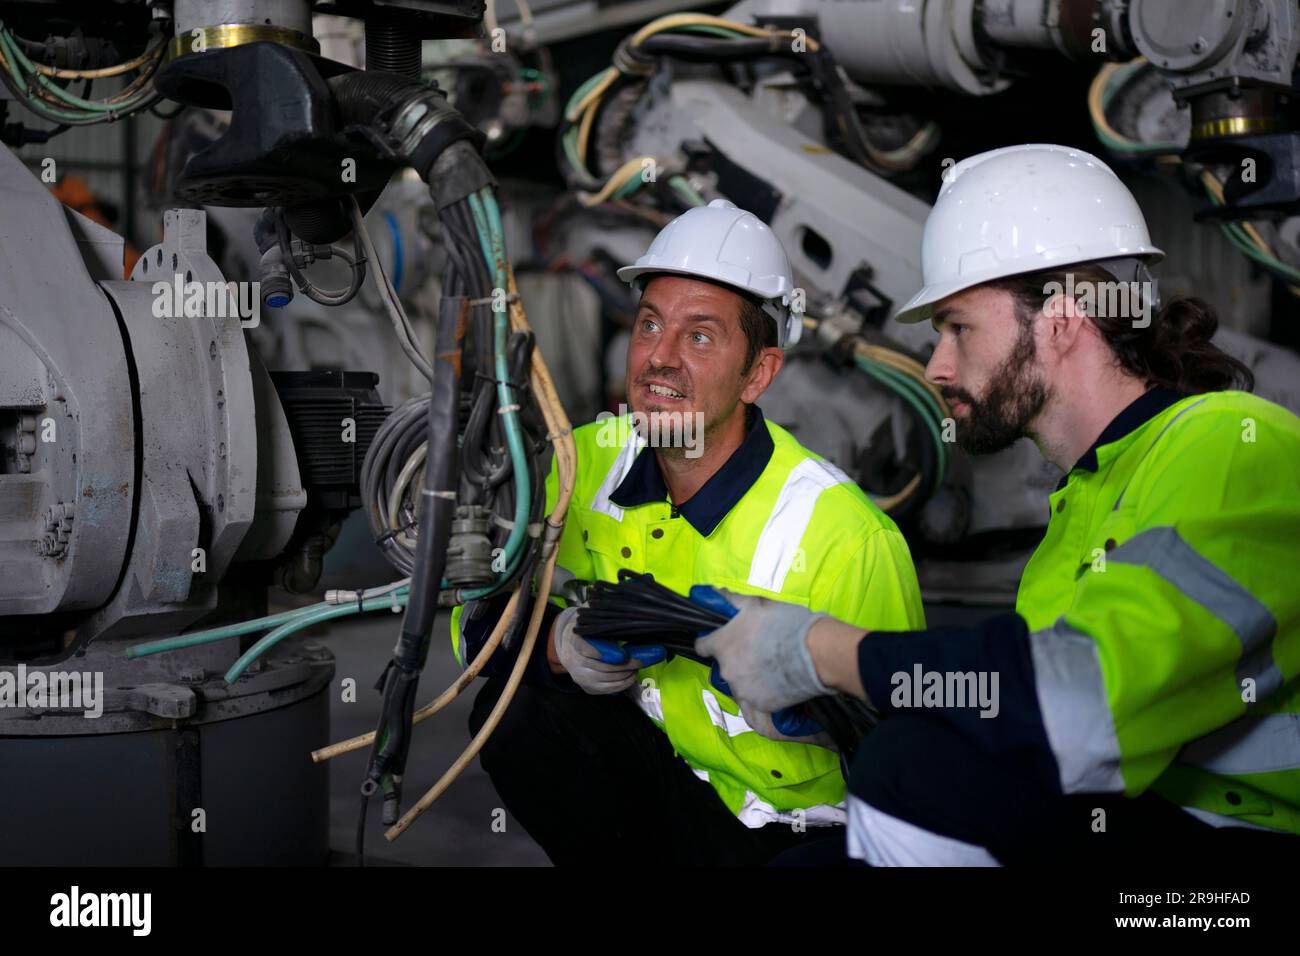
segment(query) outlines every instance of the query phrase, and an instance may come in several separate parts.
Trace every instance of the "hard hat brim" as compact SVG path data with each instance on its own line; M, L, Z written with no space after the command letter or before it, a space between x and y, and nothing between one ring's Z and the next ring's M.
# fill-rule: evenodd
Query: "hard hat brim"
M923 288L901 309L894 316L895 321L905 324L913 324L932 319L935 305L948 297L987 283L1043 271L1066 269L1070 267L1103 260L1096 257L1056 263L1037 262L1032 268L1008 271L997 270ZM1127 255L1132 257L1145 259L1150 266L1165 258L1165 252L1153 246L1143 246ZM1124 256L1107 256L1103 258L1121 258Z
M760 298L761 294L717 277L689 270L660 266L638 266L632 265L619 268L616 272L617 277L622 281L634 284L635 280L644 276L658 274L668 274L677 275L716 285L722 285L744 294Z

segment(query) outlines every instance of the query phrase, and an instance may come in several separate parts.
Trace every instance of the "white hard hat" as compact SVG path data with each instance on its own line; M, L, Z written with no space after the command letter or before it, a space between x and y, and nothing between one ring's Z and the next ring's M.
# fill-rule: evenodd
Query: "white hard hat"
M940 194L925 224L922 245L923 289L894 316L902 323L930 320L934 304L954 294L990 281L1064 266L1122 258L1158 262L1165 254L1153 245L1142 213L1132 194L1105 163L1085 151L1054 145L1020 145L994 150L965 159L946 172Z
M802 313L795 305L793 274L785 250L771 229L757 217L724 199L715 199L706 206L692 208L668 223L657 235L647 251L632 265L617 269L618 278L640 288L638 279L649 274L668 273L698 277L722 283L758 297L764 311L776 321L778 345L784 349L796 343L802 330Z

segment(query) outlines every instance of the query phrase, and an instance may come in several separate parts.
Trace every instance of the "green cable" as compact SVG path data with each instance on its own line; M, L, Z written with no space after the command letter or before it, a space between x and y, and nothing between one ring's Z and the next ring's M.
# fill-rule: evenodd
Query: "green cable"
M87 118L85 112L75 112L67 111L45 104L35 97L25 95L21 101L23 105L37 115L58 122L65 120L83 120ZM0 30L0 49L5 50L5 59L10 74L20 90L25 90L29 84L18 69L17 59L9 52L10 48L6 31Z
M517 407L504 415L511 457L515 467L516 505L516 520L505 548L506 562L513 562L521 550L526 537L531 495L527 456ZM494 262L500 287L504 291L508 285L504 231L497 203L489 186L480 190L489 225L489 234L493 243ZM497 312L494 333L494 344L497 349L496 361L500 400L517 406L517 398L513 388L505 384L509 375L506 352L508 331L508 315L504 309Z
M936 479L936 490L947 472L949 461L948 447L942 436L942 424L944 417L942 410L929 392L907 375L899 371L880 366L880 371L895 380L899 386L919 401L923 407L929 410L930 418L927 425L935 442L938 459L938 475Z
M1300 286L1300 271L1275 256L1268 255L1256 246L1238 223L1220 223L1220 229L1233 246L1244 255L1263 266L1281 273L1293 283ZM1224 206L1207 186L1206 193L1212 204L1218 207Z
M409 592L405 589L398 589L390 593L362 600L360 608L354 603L309 609L309 613L301 614L297 620L287 622L266 635L250 648L230 667L224 678L229 685L235 683L250 664L285 638L308 626L331 619L383 608L404 608L409 598Z
M323 606L318 604L252 620L131 646L124 653L125 658L136 658L210 643L258 631L290 621L317 607Z
M333 604L324 602L234 624L222 626L192 633L134 645L126 649L124 657L131 659L217 642L289 623L318 610L335 607L348 607L355 613L358 609L355 600L342 604ZM410 590L406 585L393 591L365 599L388 598L395 593L405 595Z
M873 366L860 359L854 361L862 371L876 380L883 386L901 397L919 413L939 456L939 466L936 470L935 490L937 490L946 471L946 452L940 434L924 406L917 397L905 388L900 386L896 379L891 379L888 371Z
M566 116L587 93L605 77L610 69L616 69L613 67L607 67L591 77L576 89L567 102L564 111Z
M1184 147L1179 144L1146 144L1116 140L1102 129L1094 120L1092 124L1097 135L1107 146L1115 151L1134 155L1180 153ZM1112 76L1103 90L1101 107L1104 114L1114 97L1128 80L1143 68L1146 64L1131 64Z
M941 428L933 415L933 408L923 400L906 376L891 369L876 367L873 371L878 374L878 379L898 393L920 413L936 450L937 464L933 490L938 490L948 469L948 449L942 438Z
M519 552L526 536L529 513L530 489L527 461L518 414L518 404L513 387L509 385L509 369L507 357L508 318L505 310L495 310L494 325L494 354L498 396L510 456L514 470L516 498L515 521L504 549L506 564L512 563ZM479 193L471 194L468 200L478 230L484 256L495 277L497 289L505 290L508 284L503 265L505 261L504 234L497 205L489 187L484 187Z
M627 198L636 193L645 183L644 179L639 175L634 175L625 183L616 190L610 197L611 200Z
M130 108L149 95L148 91L142 91L134 97L117 105L109 105L99 102L84 99L68 92L38 72L35 66L10 36L7 30L0 30L0 42L4 47L7 59L12 63L20 63L32 76L40 86L67 103L87 111L102 114L119 113Z
M902 373L870 362L860 356L855 356L855 364L863 371L900 396L917 411L930 434L936 448L939 466L936 471L935 490L937 490L947 470L948 457L946 443L943 442L941 430L936 422L936 407L932 404L934 396L929 396L930 402L922 398L918 391L925 394L925 390Z
M676 175L669 178L668 182L671 187L691 205L696 206L706 205L703 196L691 186L685 177Z
M664 33L683 32L699 33L717 36L727 39L762 39L742 32L722 27L706 24L690 24L672 27L668 30L657 32L651 36L658 36Z
M572 166L576 171L590 179L594 178L577 155L576 148L576 140L578 131L576 127L572 127L564 135L561 140L567 158Z

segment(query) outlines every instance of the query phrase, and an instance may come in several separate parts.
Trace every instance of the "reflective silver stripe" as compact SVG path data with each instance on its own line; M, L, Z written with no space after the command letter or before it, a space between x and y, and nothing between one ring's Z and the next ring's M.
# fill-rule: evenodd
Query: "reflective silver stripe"
M1123 791L1124 785L1120 770L1120 750L1103 680L1095 641L1087 635L1069 626L1060 617L1052 627L1029 635L1038 702L1050 746L1057 761L1063 793Z
M1277 623L1270 610L1245 588L1189 545L1172 526L1147 529L1126 542L1109 555L1109 561L1149 567L1189 600L1199 604L1233 630L1241 644L1242 654L1236 671L1239 684L1250 678L1254 683L1255 693L1248 706L1261 702L1283 685L1285 679L1273 659L1272 645Z
M1181 410L1166 423L1143 455L1143 460L1151 451L1173 424L1186 413L1204 403L1207 399L1203 398ZM1127 491L1132 478L1125 486L1114 504L1112 511L1118 511L1123 498Z
M873 867L906 866L996 867L1001 865L986 848L932 832L880 810L851 794L848 799L848 825L846 835L846 849L850 857L863 860Z
M798 825L808 827L843 825L847 819L847 811L844 803L834 805L820 804L798 810L779 811L771 804L763 800L751 790L746 789L743 804L736 814L738 820L751 830L770 824ZM692 767L692 772L702 781L711 782L708 771Z
M843 804L835 805L820 804L797 810L780 811L747 788L744 805L737 811L736 818L748 828L755 829L769 824L800 825L807 827L842 825L847 821L847 812Z
M652 681L647 684L634 684L625 692L631 695L638 706L647 716L660 723L664 723L664 714L662 704L662 696L660 688Z
M702 696L705 709L712 723L732 737L745 733L754 733L754 730L741 715L733 715L726 712L722 707L715 694L708 689L702 689Z
M626 442L610 468L594 496L589 510L605 514L621 522L624 513L623 509L610 501L609 496L615 492L630 471L635 460L645 443L635 429L629 429Z
M1185 744L1177 758L1178 762L1211 772L1226 775L1244 775L1300 769L1300 714L1289 713L1257 717L1249 716L1241 718L1214 732Z
M812 517L820 494L835 485L852 481L844 472L828 462L810 458L801 462L792 469L783 486L758 540L748 577L748 585L774 592L780 592Z
M1258 830L1273 833L1277 833L1281 831L1238 818L1217 814L1200 808L1183 806L1181 809L1190 815L1216 828L1237 827Z

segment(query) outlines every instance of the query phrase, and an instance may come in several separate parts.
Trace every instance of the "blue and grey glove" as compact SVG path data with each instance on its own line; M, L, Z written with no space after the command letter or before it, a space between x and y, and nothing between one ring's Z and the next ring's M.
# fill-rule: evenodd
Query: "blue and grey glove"
M589 640L576 633L578 609L572 606L561 613L555 623L555 648L557 657L575 683L588 693L595 695L619 693L635 683L638 670L663 660L665 655L664 647L656 645L624 648L611 641Z
M810 626L826 614L813 612L802 606L723 591L726 600L740 610L727 624L695 642L697 654L716 659L722 677L730 688L730 696L747 708L772 714L816 697L832 693L819 679L806 640Z

